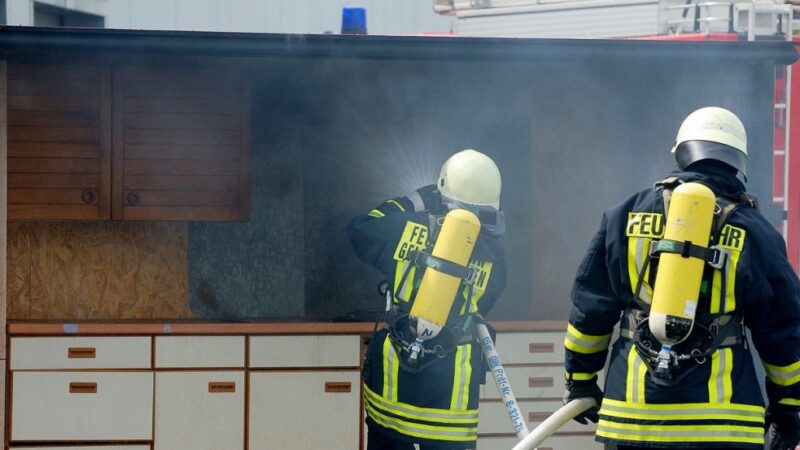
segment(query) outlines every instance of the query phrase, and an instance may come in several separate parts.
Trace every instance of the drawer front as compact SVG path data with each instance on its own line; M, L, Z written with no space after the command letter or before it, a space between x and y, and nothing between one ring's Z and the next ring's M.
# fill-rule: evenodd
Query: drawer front
M563 342L566 331L562 332L516 333L498 333L496 340L496 348L503 364L557 363L564 361L564 351Z
M150 445L110 445L108 446L71 446L67 447L59 446L55 447L51 446L43 447L29 447L31 446L18 447L12 446L8 448L11 450L150 450Z
M321 335L317 336L255 336L250 338L250 351L249 364L251 368L328 367L358 367L360 362L360 338L356 336L342 336Z
M537 448L537 450L604 450L604 445L595 441L593 433L588 434L574 435L557 435L549 437L541 444ZM478 437L477 450L511 449L519 443L519 439L512 435L507 437Z
M479 432L487 434L514 433L504 405L501 401L482 401L479 407L480 411ZM520 401L519 405L529 429L533 429L553 413L563 406L561 401ZM578 433L594 431L597 425L591 423L583 425L571 420L559 429L559 433L570 432Z
M10 339L10 370L65 369L135 369L151 367L151 337L129 337L19 337Z
M13 372L12 379L11 430L10 439L16 441L48 441L151 440L152 433L153 374L149 372Z
M504 367L507 376L516 399L562 399L566 384L563 366L548 366L544 367L532 366L518 366L516 367ZM501 398L495 380L491 373L487 373L487 380L481 393L481 398L494 399ZM604 381L604 372L600 371L598 375L598 383L602 388Z
M195 450L244 449L245 392L244 371L170 371L156 372L154 450L190 449Z
M155 368L235 368L244 367L245 361L245 336L156 336L155 341Z
M533 399L544 398L562 398L565 389L564 370L562 366L534 367L503 367L507 376L514 394L517 399L529 398ZM501 397L493 377L489 372L483 393L484 398L499 399Z
M308 371L263 371L250 373L249 430L248 450L305 449L351 450L359 448L359 436L361 419L360 406L360 372L353 370L316 372ZM313 430L309 431L309 424L313 424Z

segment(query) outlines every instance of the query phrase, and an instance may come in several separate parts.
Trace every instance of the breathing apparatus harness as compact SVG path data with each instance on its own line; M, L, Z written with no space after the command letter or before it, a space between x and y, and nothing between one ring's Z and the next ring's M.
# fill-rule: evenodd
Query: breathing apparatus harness
M474 341L474 331L476 323L485 323L482 317L475 311L469 311L463 316L449 316L446 325L436 337L427 341L419 348L415 358L411 358L412 348L416 342L416 325L409 315L413 299L406 299L394 294L387 288L385 295L388 303L384 320L392 344L398 355L402 369L414 373L420 372L431 364L455 351L458 346ZM425 251L409 251L407 258L408 263L397 286L404 286L413 266L424 270L429 268L463 280L457 292L461 292L466 288L467 306L472 297L474 282L477 272L474 268L464 266L430 254L433 245L429 243ZM444 219L444 215L429 214L430 243L436 242ZM400 301L392 301L393 295Z
M730 261L730 251L715 245L706 248L686 242L662 239L652 241L647 255L639 271L634 294L635 305L630 306L623 312L620 337L633 342L652 379L658 385L669 387L677 385L694 370L701 365L719 348L736 346L745 343L743 318L740 311L731 314L698 312L693 329L686 340L665 350L649 329L648 318L651 306L639 297L648 267L658 259L661 253L675 253L704 260L712 270L726 270ZM740 207L758 208L756 200L744 191L733 197L717 196L711 233L711 242L716 242L720 231L733 211ZM662 191L665 213L668 209L672 192L676 187L684 182L676 177L668 177L654 184L654 188ZM727 283L723 281L720 286L720 298L726 298ZM701 300L709 297L701 290ZM703 279L709 279L707 271ZM656 271L651 271L651 278Z

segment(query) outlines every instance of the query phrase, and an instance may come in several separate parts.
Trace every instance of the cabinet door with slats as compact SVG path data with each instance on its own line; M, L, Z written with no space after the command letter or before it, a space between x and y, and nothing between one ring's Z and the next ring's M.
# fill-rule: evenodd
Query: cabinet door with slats
M249 186L248 165L250 141L249 88L242 71L234 67L209 67L123 67L115 70L113 86L114 94L112 215L114 219L137 220L246 220L249 214Z
M86 65L40 65L9 63L7 74L8 141L8 216L10 220L63 219L78 219L93 220L108 219L110 215L110 116L111 112L110 71L102 67Z

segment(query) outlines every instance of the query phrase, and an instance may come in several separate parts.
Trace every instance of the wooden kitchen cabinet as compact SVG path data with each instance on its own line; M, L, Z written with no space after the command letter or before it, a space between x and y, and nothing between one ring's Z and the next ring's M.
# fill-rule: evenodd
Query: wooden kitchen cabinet
M98 220L110 218L111 104L110 69L98 66L78 65L37 65L9 63L7 71L8 169L8 220L41 219L75 219Z
M243 72L235 66L182 68L134 67L117 68L114 73L113 153L112 218L128 220L246 220L249 214L250 93Z
M118 67L72 64L35 65L8 63L8 220L173 220L218 221L246 220L249 216L250 91L243 69L230 63L224 66L209 64L182 67Z

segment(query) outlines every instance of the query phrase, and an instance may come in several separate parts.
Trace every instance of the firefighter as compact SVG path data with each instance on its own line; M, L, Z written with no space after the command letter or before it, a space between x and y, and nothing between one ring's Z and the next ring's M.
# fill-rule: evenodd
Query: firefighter
M489 312L505 287L506 275L505 254L499 239L505 232L504 217L500 209L501 175L495 163L483 153L469 149L453 154L442 166L437 185L424 186L408 195L389 199L365 215L354 218L348 226L348 235L359 258L382 272L389 285L385 323L370 339L363 370L363 388L368 430L368 449L413 449L415 442L422 449L473 449L477 438L479 385L483 378L481 347L473 336L474 323ZM462 279L447 298L425 299L437 302L453 301L443 329L434 338L426 340L411 357L415 341L415 319L409 314L415 301L424 301L416 296L426 270L440 270ZM459 267L440 259L441 264L431 264L431 252L437 242L445 239L443 221L449 210L468 210L481 221L468 265Z
M680 126L673 151L678 171L606 211L577 273L572 290L573 305L565 339L566 400L593 396L602 405L575 417L580 423L597 422L596 440L617 445L620 450L642 448L721 449L764 449L765 426L774 425L771 449L800 449L800 284L787 259L784 241L771 224L758 212L756 201L745 191L747 153L745 126L731 111L709 106L691 113ZM683 185L693 185L694 192L707 191L712 199L709 239L681 240L665 236L669 229L697 223L700 217L680 216L679 207L672 208ZM683 288L694 275L698 280L694 296L673 296L678 303L665 318L662 292ZM748 328L765 371L769 409L765 405L744 328ZM605 375L605 393L599 388L597 373L604 368L613 331L619 322L619 338L614 342ZM674 277L679 265L700 260L697 273ZM695 203L680 200L690 211Z

